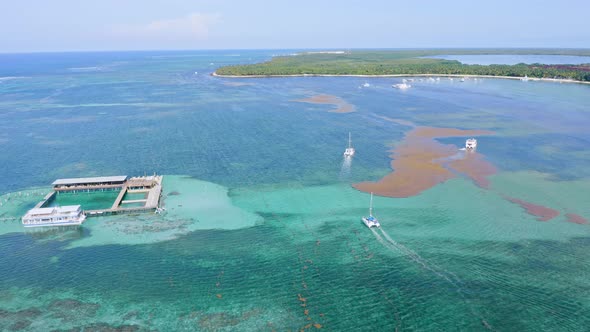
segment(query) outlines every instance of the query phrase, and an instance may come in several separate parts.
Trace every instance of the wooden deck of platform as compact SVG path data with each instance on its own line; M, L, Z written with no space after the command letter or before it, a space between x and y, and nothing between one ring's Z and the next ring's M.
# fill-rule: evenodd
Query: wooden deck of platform
M128 187L124 186L121 189L121 190L111 208L112 209L117 209L121 203L122 200L125 194L126 194L127 188Z
M94 191L121 190L110 208L105 209L87 210L84 211L87 217L109 215L123 213L134 213L154 211L159 207L162 189L163 176L157 176L132 177L127 179L125 183L121 184L95 185L90 184L86 185L83 184L66 187L54 187L54 190L45 196L43 200L38 203L34 208L39 208L44 207L56 197L54 196L62 192L79 192ZM126 193L146 193L145 199L123 200ZM135 203L146 203L142 206L130 207L121 206L125 204L132 204ZM0 221L4 220L0 217Z
M143 178L130 178L126 184L122 188L117 198L110 209L94 210L89 210L85 211L88 217L96 216L109 215L123 213L133 213L151 211L155 211L159 206L162 189L163 176L153 176L155 177ZM147 193L147 197L144 199L128 200L122 200L126 193ZM138 207L123 207L122 205L132 203L145 203L144 206ZM134 188L142 187L146 186L141 189L129 189Z
M112 190L120 188L121 188L125 185L90 185L86 186L81 185L77 186L63 187L54 188L53 190L57 192L64 192L93 191L108 190Z
M52 191L46 195L43 200L36 204L34 208L38 208L45 207L46 204L52 200L56 194L56 192L54 191Z

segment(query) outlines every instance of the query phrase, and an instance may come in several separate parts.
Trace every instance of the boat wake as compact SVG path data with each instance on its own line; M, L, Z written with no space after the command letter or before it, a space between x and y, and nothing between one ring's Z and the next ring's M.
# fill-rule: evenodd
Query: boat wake
M414 262L420 265L425 269L433 273L439 277L447 281L459 289L462 282L455 274L427 261L414 251L399 243L393 239L381 228L379 228L380 232L372 228L370 229L380 243L390 250L399 252L410 258Z
M352 157L346 155L343 159L340 172L339 179L341 180L345 180L349 179L351 175Z
M455 287L457 292L468 305L473 316L480 320L480 321L485 328L489 330L494 330L483 316L472 306L471 301L467 298L463 292L462 286L463 282L457 275L424 259L417 253L391 238L388 233L381 228L378 231L372 228L370 228L377 240L384 246L392 251L399 252L408 257L414 262L420 265L425 269L428 270L437 276L445 280Z

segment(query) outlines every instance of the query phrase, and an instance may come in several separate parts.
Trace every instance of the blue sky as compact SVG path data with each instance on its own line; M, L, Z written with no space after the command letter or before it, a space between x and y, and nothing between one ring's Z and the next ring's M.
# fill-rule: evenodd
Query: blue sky
M2 0L0 4L0 52L119 50L190 49L326 48L403 48L426 47L590 47L590 28L588 24L589 0L495 0L449 0L445 1L425 0L361 0L299 0L295 1L277 0L171 0L163 1L141 0L102 0L98 1L72 0Z

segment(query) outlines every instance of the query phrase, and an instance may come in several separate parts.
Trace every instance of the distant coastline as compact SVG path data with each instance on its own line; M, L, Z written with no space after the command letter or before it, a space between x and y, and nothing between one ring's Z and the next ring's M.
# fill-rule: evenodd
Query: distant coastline
M370 78L372 77L377 78L416 77L431 77L468 78L484 78L503 79L522 80L524 77L506 76L482 75L473 75L467 74L463 75L459 74L395 74L373 75L340 74L279 74L257 75L227 75L214 73L210 74L215 77L228 78L268 78L291 77L359 77ZM563 83L571 83L590 84L590 82L570 79L544 78L528 77L528 81L537 81Z
M215 70L214 76L225 77L333 77L341 76L360 77L429 77L433 76L448 77L469 77L517 79L526 77L530 80L579 83L590 82L590 63L574 64L525 63L509 64L464 64L457 60L448 60L435 58L437 54L452 54L484 55L503 54L497 52L504 51L508 55L527 55L531 50L457 50L453 51L439 50L363 50L344 52L325 52L303 53L287 56L274 56L270 60L258 63L229 65L220 67ZM579 50L575 52L564 50L544 50L549 55L573 55L586 56L587 52ZM534 52L538 55L545 52Z

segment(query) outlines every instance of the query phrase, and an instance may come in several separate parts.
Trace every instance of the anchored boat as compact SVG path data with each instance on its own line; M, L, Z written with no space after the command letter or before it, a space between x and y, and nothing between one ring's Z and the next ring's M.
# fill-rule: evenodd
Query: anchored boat
M406 90L412 87L411 86L411 85L404 82L404 83L393 84L392 87L398 89L402 90Z
M22 217L22 224L26 227L62 226L75 225L79 225L83 223L86 218L86 216L82 210L80 205L75 205L73 206L50 207L38 208L34 208L28 211L25 216Z

